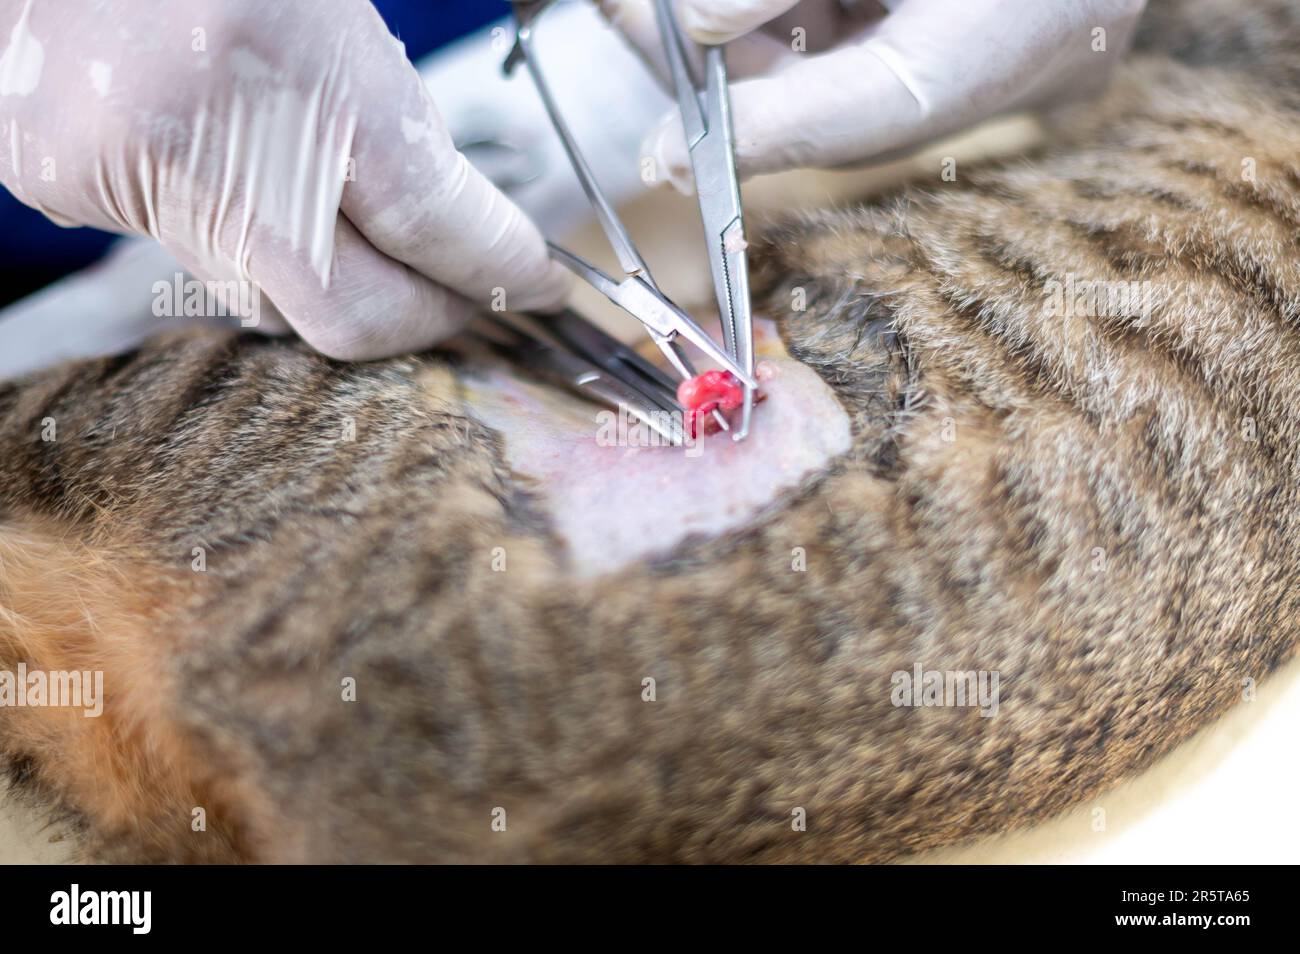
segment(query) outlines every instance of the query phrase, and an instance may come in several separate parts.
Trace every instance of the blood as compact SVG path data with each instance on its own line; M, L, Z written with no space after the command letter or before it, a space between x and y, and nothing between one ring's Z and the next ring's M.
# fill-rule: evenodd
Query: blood
M695 438L701 429L706 436L718 432L721 428L713 414L716 409L725 414L736 409L744 402L744 388L740 381L730 372L722 370L709 370L683 381L678 385L677 398L686 412L686 428L691 437ZM766 396L758 390L755 394L755 402L761 401Z

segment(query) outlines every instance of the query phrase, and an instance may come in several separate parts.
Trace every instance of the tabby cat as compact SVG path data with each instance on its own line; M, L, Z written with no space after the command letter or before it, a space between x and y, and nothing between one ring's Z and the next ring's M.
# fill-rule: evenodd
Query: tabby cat
M336 364L292 343L212 333L163 338L125 356L75 364L0 387L0 669L102 670L107 698L101 718L62 708L9 708L0 713L0 750L18 787L74 817L87 858L123 861L881 861L1046 818L1142 768L1224 711L1293 652L1300 625L1300 250L1300 4L1175 0L1149 9L1138 46L1105 100L1058 114L1045 151L848 210L820 212L767 228L755 248L756 285L788 353L828 386L849 425L843 447L742 523L594 573L578 571L537 482L510 455L509 438L471 411L465 364L439 353L361 365ZM897 675L924 670L998 673L998 708L897 705ZM1115 301L1077 296L1083 287L1137 290Z

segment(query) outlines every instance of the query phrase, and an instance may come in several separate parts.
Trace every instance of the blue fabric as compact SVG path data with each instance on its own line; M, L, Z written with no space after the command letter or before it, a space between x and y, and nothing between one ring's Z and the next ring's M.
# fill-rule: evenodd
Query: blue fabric
M507 0L372 0L393 33L404 42L409 57L414 60L509 13L511 8Z
M21 204L6 190L0 187L0 269L6 285L15 286L14 291L25 291L89 264L99 258L116 236L88 228L65 229L55 225L38 212ZM391 31L404 42L409 57L414 60L507 14L510 8L506 0L372 0ZM0 291L0 299L6 300L14 296Z

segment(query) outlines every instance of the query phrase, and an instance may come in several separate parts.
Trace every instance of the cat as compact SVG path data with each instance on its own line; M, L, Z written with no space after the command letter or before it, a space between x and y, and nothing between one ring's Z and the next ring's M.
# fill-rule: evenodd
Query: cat
M11 708L0 714L0 748L16 787L75 819L84 857L109 861L878 862L1039 821L1140 770L1228 708L1293 653L1300 630L1300 419L1292 399L1300 390L1300 61L1300 4L1173 0L1149 8L1134 52L1103 100L1054 113L1050 143L1039 155L977 168L855 208L814 212L763 228L753 245L754 287L790 355L828 387L849 424L847 445L739 526L589 575L575 572L539 487L511 463L507 438L468 409L465 365L441 353L347 366L288 342L210 332L163 337L125 356L76 363L0 387L0 669L103 671L106 701L99 719L69 709ZM926 672L996 674L996 706L928 705Z

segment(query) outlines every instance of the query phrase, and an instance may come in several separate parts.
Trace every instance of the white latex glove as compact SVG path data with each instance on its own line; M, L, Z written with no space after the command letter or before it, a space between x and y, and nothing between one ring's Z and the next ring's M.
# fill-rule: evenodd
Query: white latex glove
M428 88L438 91L439 107L455 140L488 176L497 175L506 192L548 236L567 241L567 233L592 219L592 210L526 69L521 66L506 78L501 68L514 39L514 17L508 17L443 48L416 65ZM535 23L534 55L544 77L603 192L615 207L642 194L646 188L637 157L644 132L673 103L659 81L590 2L563 2L544 12ZM496 154L483 144L496 144Z
M1055 101L1100 90L1129 44L1146 0L885 0L847 4L831 0L678 0L679 24L699 43L731 42L727 49L738 167L742 176L806 166L828 167L883 157L924 143L1002 113L1045 106ZM642 148L680 189L690 190L690 164L678 115L670 110L648 136ZM601 0L602 9L662 72L662 59L652 0ZM793 49L800 30L807 51Z
M0 2L0 112L0 181L20 199L58 222L153 236L200 279L252 281L307 342L335 358L362 359L422 348L449 334L473 311L501 299L511 309L546 309L561 305L570 284L565 271L550 261L537 228L455 150L425 85L367 0L105 0L95 3Z

